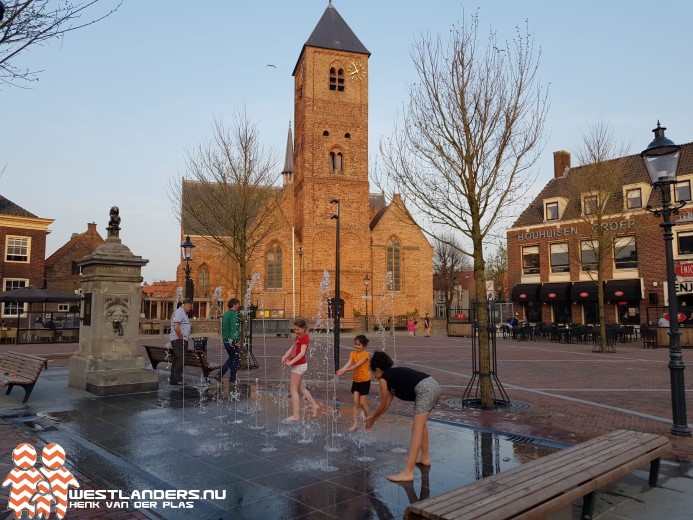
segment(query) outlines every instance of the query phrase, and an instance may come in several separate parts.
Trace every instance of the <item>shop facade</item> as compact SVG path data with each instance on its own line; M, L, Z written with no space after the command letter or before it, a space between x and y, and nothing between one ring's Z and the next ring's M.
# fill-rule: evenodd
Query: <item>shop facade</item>
M520 313L530 322L596 324L599 320L596 275L597 255L595 226L602 226L606 243L602 261L606 322L637 325L649 322L655 324L668 305L664 245L659 219L646 210L646 206L659 207L659 195L653 191L642 159L637 155L619 158L620 182L613 182L613 192L598 196L607 200L595 200L597 196L588 189L582 192L576 191L575 186L589 186L589 182L576 183L575 179L595 174L589 166L570 168L570 154L564 151L554 152L554 176L507 232L508 272L511 299ZM676 184L672 188L672 200L686 203L676 217L673 246L677 275L676 291L685 318L681 319L683 326L693 326L689 309L693 310L693 204L691 194L693 179L693 143L682 145ZM604 204L598 219L590 219L590 210L596 204Z

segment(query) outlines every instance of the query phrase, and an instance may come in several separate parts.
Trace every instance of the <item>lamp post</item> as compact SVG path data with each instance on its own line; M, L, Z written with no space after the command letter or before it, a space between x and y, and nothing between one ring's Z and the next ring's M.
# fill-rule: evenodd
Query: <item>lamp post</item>
M190 298L188 299L193 300L194 292L194 285L190 276L191 269L189 263L192 258L192 250L196 246L191 242L189 234L187 235L185 240L180 247L181 247L186 264L184 272L185 274L185 298Z
M336 221L336 242L335 251L336 255L335 268L335 296L333 301L334 323L334 345L333 349L334 361L334 366L335 372L339 369L340 327L340 199L334 198L330 200L330 204L336 204L336 213L330 217Z
M365 317L366 333L368 333L369 329L368 305L369 295L368 290L369 292L370 279L367 273L364 277L365 299Z
M676 436L691 437L691 431L688 426L686 412L684 373L685 366L682 357L678 319L678 304L675 286L675 276L673 254L673 222L670 216L678 214L680 208L685 205L685 201L677 201L672 208L670 188L676 183L676 174L681 148L663 135L666 128L660 126L659 122L654 130L655 138L641 154L651 179L651 185L661 193L661 208L654 209L649 205L645 208L657 217L662 216L663 221L660 225L664 234L669 312L669 362L673 423L670 433Z

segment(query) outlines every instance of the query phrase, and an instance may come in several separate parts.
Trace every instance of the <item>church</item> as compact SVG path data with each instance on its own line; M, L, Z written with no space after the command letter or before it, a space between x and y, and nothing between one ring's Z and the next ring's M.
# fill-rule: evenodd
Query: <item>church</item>
M336 234L339 225L340 274L340 316L347 319L369 315L373 326L376 318L407 315L422 316L433 311L433 248L397 194L388 202L383 194L370 194L368 166L369 52L330 2L312 33L301 49L294 70L294 128L289 130L282 185L277 194L281 210L255 258L250 258L250 273L259 273L259 280L253 285L252 302L266 318L317 317L321 299L320 284L326 269L331 277L327 298L335 297ZM182 219L181 239L189 235L196 246L190 276L195 284L195 313L198 318L214 317L218 311L210 306L215 287L222 287L220 301L239 296L228 285L220 252ZM184 260L177 270L177 286L185 286ZM183 182L183 197L187 188L190 183Z

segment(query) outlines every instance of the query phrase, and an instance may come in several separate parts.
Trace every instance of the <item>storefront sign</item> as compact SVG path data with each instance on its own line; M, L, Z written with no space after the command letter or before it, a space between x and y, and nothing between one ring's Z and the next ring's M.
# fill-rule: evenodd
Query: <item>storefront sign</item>
M552 292L553 293L549 293L548 296L550 298L556 298L557 294Z
M622 291L615 291L613 296L620 297L624 295L624 292Z
M693 282L677 282L679 283L675 283L675 290L676 294L693 294Z
M693 277L693 263L688 263L684 264L681 264L675 267L675 272L678 276L685 277Z
M521 299L525 299L527 298L527 294L523 293L519 295L520 300Z
M589 293L587 292L582 292L578 295L583 298L587 298L589 295Z
M531 231L524 233L520 233L516 236L518 241L536 240L553 238L566 237L581 234L576 225L571 227L551 229L547 229L539 231ZM599 232L600 228L605 232L613 232L630 230L635 227L635 220L622 220L597 224L593 225L593 233Z
M686 316L684 313L680 312L677 314L678 320L676 320L680 323L686 321ZM668 313L666 313L662 316L668 321L670 321L670 314Z

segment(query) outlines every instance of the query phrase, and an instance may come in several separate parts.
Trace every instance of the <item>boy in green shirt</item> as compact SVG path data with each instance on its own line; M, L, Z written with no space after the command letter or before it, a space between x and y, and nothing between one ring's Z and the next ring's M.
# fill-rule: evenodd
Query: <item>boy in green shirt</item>
M235 384L238 370L240 363L240 340L241 334L240 321L238 311L240 307L240 300L236 298L232 298L228 303L228 309L222 317L222 340L229 357L222 367L221 371L217 374L216 379L220 381L228 369L229 373L229 381L231 385Z

